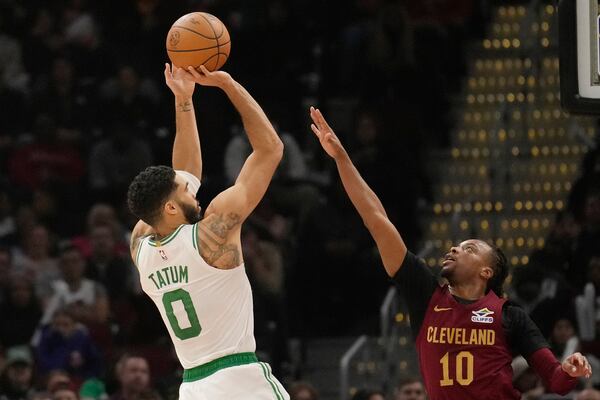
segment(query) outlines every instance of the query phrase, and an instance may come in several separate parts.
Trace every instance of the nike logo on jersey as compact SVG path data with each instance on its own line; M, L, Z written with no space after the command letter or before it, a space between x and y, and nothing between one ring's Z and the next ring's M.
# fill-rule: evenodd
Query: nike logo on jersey
M451 310L453 308L441 308L437 305L435 305L434 310L435 312L439 312Z

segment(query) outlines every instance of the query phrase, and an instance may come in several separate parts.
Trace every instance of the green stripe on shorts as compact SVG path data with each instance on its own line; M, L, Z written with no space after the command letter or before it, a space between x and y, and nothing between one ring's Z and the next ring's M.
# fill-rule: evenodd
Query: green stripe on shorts
M267 365L261 362L259 362L259 364L263 370L263 375L264 373L265 378L270 384L272 388L277 400L284 400L284 398L281 394L277 385L271 378L271 375L270 370Z

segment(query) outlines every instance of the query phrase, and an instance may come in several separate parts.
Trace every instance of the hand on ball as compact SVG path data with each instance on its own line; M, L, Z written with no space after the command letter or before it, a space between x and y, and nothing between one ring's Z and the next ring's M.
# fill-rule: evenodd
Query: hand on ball
M199 71L190 66L187 68L189 73L193 78L194 82L204 86L212 86L216 87L223 88L232 81L231 75L226 72L222 71L216 71L210 72L205 66L200 64Z
M164 72L165 76L165 80L167 85L172 91L176 97L180 97L185 98L192 97L194 91L195 85L194 81L190 74L183 69L173 65L166 63Z

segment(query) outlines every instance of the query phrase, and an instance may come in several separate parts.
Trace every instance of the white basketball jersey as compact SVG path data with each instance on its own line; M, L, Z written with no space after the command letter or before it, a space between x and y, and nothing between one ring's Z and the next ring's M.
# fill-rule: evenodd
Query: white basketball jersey
M229 270L224 270L212 267L205 262L198 252L197 224L193 225L182 225L170 235L156 242L150 237L144 238L139 245L136 261L140 274L141 285L145 293L149 295L156 305L169 332L179 359L186 370L230 354L255 351L255 341L253 333L253 302L250 284L243 265Z

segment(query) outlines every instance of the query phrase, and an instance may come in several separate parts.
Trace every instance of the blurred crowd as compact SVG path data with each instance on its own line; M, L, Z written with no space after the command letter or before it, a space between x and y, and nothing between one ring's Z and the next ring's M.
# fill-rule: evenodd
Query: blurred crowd
M244 260L254 289L256 334L259 355L292 380L302 378L301 369L290 368L287 339L377 333L377 309L389 284L370 237L346 197L333 168L308 129L308 105L318 105L324 109L362 174L381 198L389 215L413 250L419 239L418 206L431 198L425 149L447 146L450 125L449 100L459 89L465 69L464 44L482 35L491 3L468 0L287 0L127 0L116 3L79 0L0 0L0 372L0 400L40 399L175 399L182 374L159 314L140 289L137 273L128 254L129 233L135 222L123 202L129 181L147 165L170 164L174 127L173 98L163 82L166 31L179 16L191 11L207 11L221 18L232 35L232 53L224 69L245 85L267 112L285 144L285 155L266 197L248 221L243 232ZM569 300L580 293L584 311L598 320L596 293L600 284L599 232L600 192L591 190L600 166L597 155L588 157L585 174L574 187L570 211L561 214L544 249L531 257L533 267L516 272L513 298L528 309L551 339L558 356L568 349L581 326ZM204 172L199 198L202 207L234 180L250 148L237 114L221 92L199 86L194 99L203 152ZM587 326L576 346L596 352L596 326ZM294 399L317 399L319 394L308 384L298 384L291 389ZM395 400L421 399L424 395L417 381L409 382L419 397L403 397L400 384ZM382 392L357 392L356 399L383 399ZM565 311L563 321L547 317L558 303Z

